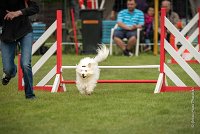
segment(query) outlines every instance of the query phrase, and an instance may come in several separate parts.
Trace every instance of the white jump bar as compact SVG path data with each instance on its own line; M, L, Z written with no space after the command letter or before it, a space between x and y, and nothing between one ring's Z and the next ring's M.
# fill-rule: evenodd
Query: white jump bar
M140 65L138 66L99 66L99 68L110 69L137 69L152 68L158 68L161 66L159 65ZM72 69L76 68L76 66L62 66L62 69Z

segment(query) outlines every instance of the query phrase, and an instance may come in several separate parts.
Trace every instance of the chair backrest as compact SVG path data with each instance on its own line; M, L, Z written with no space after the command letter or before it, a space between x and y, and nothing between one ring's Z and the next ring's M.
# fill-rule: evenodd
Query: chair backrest
M34 42L39 39L41 35L45 32L46 28L46 24L39 22L34 22L36 23L32 23L33 33L33 42Z
M116 25L117 21L107 20L103 20L102 23L102 43L106 44L110 44L110 39L111 29Z

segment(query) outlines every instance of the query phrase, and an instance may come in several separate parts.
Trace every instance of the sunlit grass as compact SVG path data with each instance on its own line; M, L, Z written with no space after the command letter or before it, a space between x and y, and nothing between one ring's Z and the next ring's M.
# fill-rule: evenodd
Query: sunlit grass
M6 86L0 85L0 133L4 134L83 134L130 134L134 133L141 134L146 134L150 133L155 134L159 133L162 134L174 134L179 133L184 134L193 133L200 133L200 92L195 90L195 127L191 128L192 112L192 106L191 102L192 96L192 92L163 93L157 94L153 94L155 84L98 84L94 93L90 96L80 95L75 85L66 85L68 92L52 93L45 91L35 91L37 99L33 101L26 100L23 91L18 91L17 86L17 76ZM159 73L157 69L140 69L136 70L132 69L118 69L114 70L106 69L101 69L101 79L157 79ZM111 56L105 61L99 64L101 65L142 65L159 64L159 56L154 56L150 54L142 54L138 57ZM37 84L46 73L56 65L56 58L54 55L39 71L34 77L34 83ZM83 55L78 56L72 55L63 55L63 65L76 65ZM75 79L75 72L73 68L69 70L64 70L63 75L64 79ZM39 56L33 56L33 64L41 57ZM2 75L2 63L0 63L0 75ZM49 84L53 84L54 79L49 82Z

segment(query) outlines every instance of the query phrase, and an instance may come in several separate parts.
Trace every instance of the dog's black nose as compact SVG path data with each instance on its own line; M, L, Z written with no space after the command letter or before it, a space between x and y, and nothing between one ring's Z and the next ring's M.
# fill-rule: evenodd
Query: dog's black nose
M83 73L82 76L84 79L86 77Z

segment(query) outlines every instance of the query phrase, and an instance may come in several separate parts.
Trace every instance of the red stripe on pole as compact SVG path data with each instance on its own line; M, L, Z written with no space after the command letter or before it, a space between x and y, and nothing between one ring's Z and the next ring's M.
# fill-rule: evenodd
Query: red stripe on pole
M184 61L191 64L197 64L200 63L196 60L190 60L186 61L188 60ZM172 65L173 64L177 64L177 63L175 60L171 60Z
M62 11L61 10L57 10L57 72L55 73L60 74L61 73L62 59Z
M101 83L157 83L157 80L99 80L96 82ZM61 81L61 83L74 84L75 84L75 80L63 80L65 81Z
M171 86L166 86L165 89L164 93L165 92L172 92L185 91L198 90L200 90L200 87L190 87L192 86L187 87L183 87ZM163 92L163 91L162 90L162 92Z
M162 8L161 11L161 21L160 19L161 23L161 29L160 27L161 31L161 38L160 53L160 73L163 73L163 81L164 81L162 86L161 91L164 90L165 90L165 75L164 70L165 56L165 52L164 45L165 45L164 43L166 31L165 26L165 20L166 12L166 8Z
M36 90L40 90L51 91L52 90L52 86L34 86L33 89Z
M165 26L165 22L166 10L167 9L163 8L161 10L161 21L160 19L161 23L161 27L160 25L161 29L160 27L161 31L161 39L160 44L161 42L160 47L160 72L163 73L164 73L164 69L165 55L164 50L165 52L164 47L165 33L166 31Z
M72 8L71 11L72 23L73 29L74 39L75 45L76 55L78 55L78 45L77 34L76 29L77 31L76 27L74 15L74 11Z

